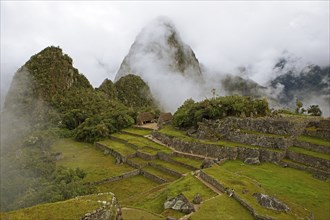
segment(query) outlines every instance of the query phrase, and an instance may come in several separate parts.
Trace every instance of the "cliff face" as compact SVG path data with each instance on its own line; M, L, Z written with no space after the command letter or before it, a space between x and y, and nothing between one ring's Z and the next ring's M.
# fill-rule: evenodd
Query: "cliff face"
M200 80L201 74L199 63L192 49L182 41L172 21L167 18L161 17L153 21L142 30L136 38L135 42L132 45L128 54L124 59L116 76L116 80L118 80L123 76L129 74L136 74L148 81L149 74L156 76L163 73L177 74L197 80Z

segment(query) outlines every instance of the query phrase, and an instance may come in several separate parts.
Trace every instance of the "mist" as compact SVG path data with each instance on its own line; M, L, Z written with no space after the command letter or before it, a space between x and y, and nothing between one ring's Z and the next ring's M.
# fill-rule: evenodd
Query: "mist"
M281 73L273 71L274 64L286 51L305 63L323 66L329 65L329 1L259 2L102 2L1 2L1 103L2 105L13 75L32 55L51 45L59 46L73 58L75 67L81 71L89 80L94 87L98 87L105 78L114 79L123 59L127 54L138 33L153 19L160 15L166 15L172 19L183 41L192 48L200 64L204 67L203 74L207 83L202 85L196 85L177 75L168 84L164 78L168 73L158 74L159 79L153 78L154 71L150 68L148 83L154 93L163 100L168 111L172 111L187 98L201 99L211 95L210 89L215 88L219 95L225 94L224 89L217 83L226 75L236 75L253 80L262 86L268 87L268 82ZM248 69L243 75L238 70L239 66ZM269 91L273 94L279 91Z

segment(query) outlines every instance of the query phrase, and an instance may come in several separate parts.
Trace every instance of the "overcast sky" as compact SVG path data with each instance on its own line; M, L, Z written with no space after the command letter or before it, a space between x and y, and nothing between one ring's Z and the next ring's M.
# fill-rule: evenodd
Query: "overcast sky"
M184 42L191 46L200 62L212 69L223 72L231 72L235 66L252 65L259 67L250 77L262 84L270 77L264 69L270 65L274 59L286 51L315 64L324 65L329 65L329 1L261 1L207 2L203 1L165 2L146 2L71 1L49 2L33 1L1 1L1 87L2 97L9 84L14 73L20 67L33 55L50 45L59 46L74 60L74 66L89 79L93 86L97 87L106 78L114 79L120 64L140 30L151 20L158 16L167 16L173 20Z

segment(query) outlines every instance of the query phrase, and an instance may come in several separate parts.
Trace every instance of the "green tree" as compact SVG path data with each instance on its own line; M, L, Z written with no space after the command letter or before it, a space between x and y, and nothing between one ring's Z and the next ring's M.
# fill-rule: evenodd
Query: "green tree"
M313 116L321 116L322 114L322 112L319 106L320 105L312 105L308 107L307 112L309 114Z

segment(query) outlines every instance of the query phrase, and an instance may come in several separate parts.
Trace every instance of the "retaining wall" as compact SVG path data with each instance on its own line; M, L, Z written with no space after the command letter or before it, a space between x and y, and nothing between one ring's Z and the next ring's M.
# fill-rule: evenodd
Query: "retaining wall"
M150 166L160 170L164 172L174 176L180 177L184 176L182 174L171 169L158 164L156 164L152 162L148 162L148 166L149 164Z
M156 155L151 155L146 153L140 152L142 151L137 151L136 154L136 156L141 158L145 160L153 160L158 158L158 156Z
M140 174L149 179L156 182L161 184L165 183L169 182L168 181L164 179L154 175L142 169L141 171L140 169Z
M319 145L306 142L297 140L294 142L294 146L298 146L307 150L309 150L322 153L330 154L330 147L326 146Z
M132 177L140 174L140 170L136 169L138 170L135 170L128 172L122 174L117 176L112 177L98 181L90 183L87 184L94 185L98 185L106 183L108 183L124 179Z
M304 154L299 153L290 151L287 152L287 157L291 160L309 166L326 171L328 171L330 168L330 160L328 160L311 156Z

